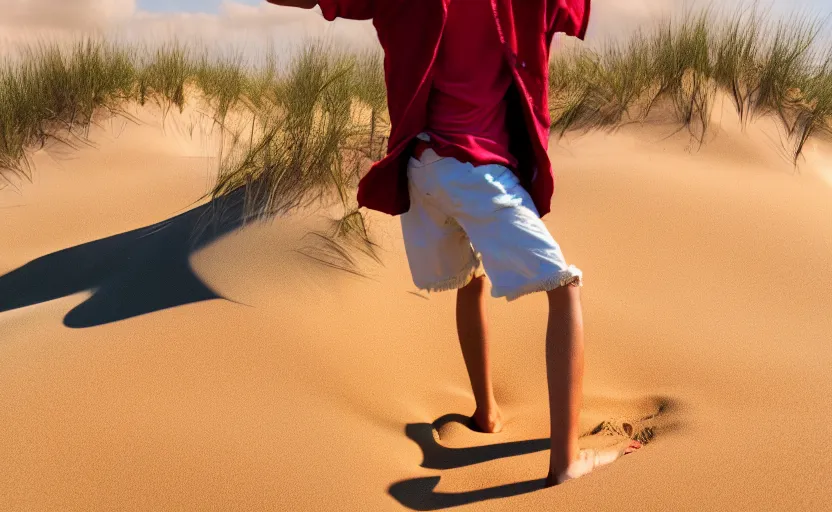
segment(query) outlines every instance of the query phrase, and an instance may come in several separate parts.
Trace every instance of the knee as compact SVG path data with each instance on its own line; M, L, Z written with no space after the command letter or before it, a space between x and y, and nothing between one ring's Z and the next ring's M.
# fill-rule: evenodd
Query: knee
M570 309L580 304L580 287L572 284L560 286L546 292L549 300L550 307L557 308L563 308Z
M473 294L480 295L485 293L486 287L487 277L484 275L473 277L469 283L463 287L459 289L459 292L465 294Z

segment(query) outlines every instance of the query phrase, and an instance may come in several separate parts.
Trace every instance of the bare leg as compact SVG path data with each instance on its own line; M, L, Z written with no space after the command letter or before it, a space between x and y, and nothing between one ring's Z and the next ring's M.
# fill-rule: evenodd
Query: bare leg
M501 413L494 399L489 360L486 311L485 305L486 297L486 277L482 276L474 279L466 286L458 290L456 310L457 329L461 347L477 406L473 418L480 431L491 433L499 432L502 428L502 420Z
M568 470L571 478L587 473L596 467L592 460L581 459L578 447L579 416L582 403L582 388L584 365L583 323L580 299L580 288L576 286L564 286L547 292L549 300L549 320L546 339L546 354L551 430L550 470L547 479L547 487L562 482L562 477ZM612 462L618 455L617 451L600 454L598 465ZM633 441L622 453L627 453L641 446Z
M575 286L565 286L548 292L549 304L549 320L546 339L546 360L550 407L551 439L550 472L557 476L566 470L570 463L578 457L578 424L582 398L582 385L584 360L583 327L579 293L579 288Z

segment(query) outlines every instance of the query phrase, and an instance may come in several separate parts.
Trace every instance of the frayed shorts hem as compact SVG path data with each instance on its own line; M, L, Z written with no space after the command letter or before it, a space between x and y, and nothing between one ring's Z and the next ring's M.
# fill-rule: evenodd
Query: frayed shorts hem
M530 283L508 293L502 293L493 296L497 297L504 296L509 303L521 297L535 292L550 291L560 287L570 285L579 287L583 285L583 278L582 271L573 265L559 272L555 275L540 281Z
M478 255L474 260L461 271L457 275L441 281L422 286L417 284L418 288L429 293L434 292L440 292L453 290L462 288L468 285L474 278L483 276L485 273L482 267L481 259Z
M540 281L533 282L508 293L498 293L491 295L495 298L504 297L509 303L522 297L533 293L553 290L557 288L569 285L579 287L583 286L583 272L572 264L567 269L560 271L556 275ZM425 286L417 286L421 290L429 293L455 290L466 286L476 277L482 277L485 273L478 258L474 263L458 274L450 278Z

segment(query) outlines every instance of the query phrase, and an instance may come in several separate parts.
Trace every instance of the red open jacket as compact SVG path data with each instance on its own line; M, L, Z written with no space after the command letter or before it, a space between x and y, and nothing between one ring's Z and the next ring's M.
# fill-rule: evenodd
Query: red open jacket
M372 167L359 183L358 198L359 206L395 215L407 212L410 206L406 170L415 136L424 130L434 62L445 25L449 0L319 0L325 18L372 19L385 54L385 72L391 128L387 156ZM583 39L589 19L590 0L490 0L501 41L514 78L514 84L509 92L508 120L512 154L518 161L517 174L522 184L530 194L541 217L549 212L555 179L547 153L550 124L548 101L548 73L549 51L554 34L560 32Z

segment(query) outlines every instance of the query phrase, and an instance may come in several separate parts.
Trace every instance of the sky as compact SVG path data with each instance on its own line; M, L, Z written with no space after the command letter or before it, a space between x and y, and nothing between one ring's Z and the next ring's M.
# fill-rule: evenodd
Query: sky
M195 12L202 12L217 13L222 0L138 0L138 7L144 10L154 12L176 12L180 11ZM787 9L796 4L801 4L821 10L825 7L827 12L830 12L830 0L806 0L802 2L790 0L775 0L773 3L776 8L781 9ZM256 5L260 0L242 0L241 3ZM630 2L637 4L645 2ZM681 4L684 2L676 2L675 3Z
M151 41L163 41L175 37L180 40L194 39L224 48L262 48L266 41L277 49L300 44L306 38L323 38L342 46L364 47L378 45L371 23L342 20L327 24L318 10L305 10L273 6L260 0L0 0L0 52L15 45L6 43L27 42L35 38L74 38L80 33L102 33L113 37ZM749 0L593 0L592 15L586 44L594 45L629 33L664 16L683 12L695 5L717 5L728 9L749 4ZM771 6L774 16L781 17L800 10L831 18L825 29L832 37L832 0L760 0L762 6Z
M222 0L140 0L137 4L137 8L152 12L199 12L218 13ZM241 0L240 3L251 5L259 4L259 0Z

